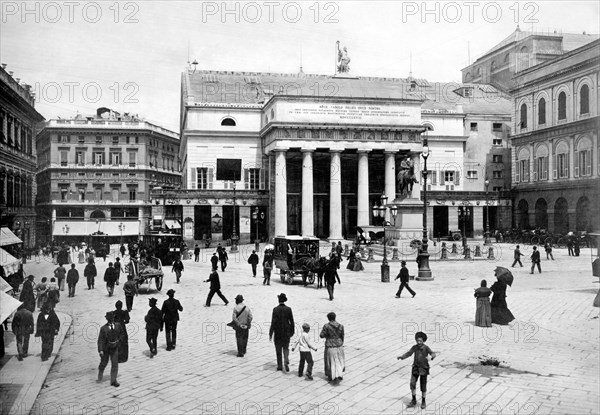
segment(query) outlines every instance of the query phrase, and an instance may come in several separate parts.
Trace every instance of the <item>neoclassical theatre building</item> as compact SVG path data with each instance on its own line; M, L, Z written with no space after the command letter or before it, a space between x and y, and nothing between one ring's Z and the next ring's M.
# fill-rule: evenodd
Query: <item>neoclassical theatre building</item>
M482 235L487 220L492 228L510 216L510 160L507 138L509 131L511 102L492 86L432 83L422 79L353 77L347 74L323 75L263 73L219 71L199 71L188 69L182 75L181 150L183 190L152 192L153 209L180 208L184 237L195 240L210 237L214 240L228 239L235 232L242 242L289 234L312 236L334 240L355 237L356 227L380 229L384 219L390 220L397 238L420 237L422 228L421 180L423 137L427 133L429 146L427 189L435 196L428 205L428 229L434 234L446 235L451 230L464 229L473 236ZM412 163L417 180L411 192L401 192L397 185L397 173ZM387 198L387 207L398 206L398 215L392 218L388 210L385 218L373 215L373 207L379 207L383 193ZM492 176L493 169L505 173ZM483 185L488 177L489 189Z

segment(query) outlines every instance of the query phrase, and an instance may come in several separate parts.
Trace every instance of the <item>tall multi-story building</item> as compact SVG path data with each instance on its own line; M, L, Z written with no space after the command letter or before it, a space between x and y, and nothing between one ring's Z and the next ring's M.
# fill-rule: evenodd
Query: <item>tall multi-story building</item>
M513 77L516 73L539 64L552 60L561 55L598 39L598 35L587 34L563 33L559 30L547 31L523 31L517 26L516 30L502 41L462 70L462 80L466 83L475 83L490 84L506 92L517 86Z
M34 107L35 101L29 85L21 83L19 78L14 78L12 72L6 72L4 63L0 69L0 224L12 229L17 236L21 238L26 248L36 245L35 225L36 221L35 203L36 189L35 179L36 169L36 149L34 139L36 132L36 125L45 119Z
M136 239L147 232L153 218L166 227L181 227L178 221L166 221L164 215L151 218L150 191L154 188L179 188L181 181L178 134L128 114L120 114L105 108L99 108L96 115L87 117L79 115L72 119L54 119L46 122L37 137L38 170L37 181L38 188L37 207L41 219L39 232L43 235L45 240L58 239L71 242L81 242L84 237L93 234L107 235L114 244L122 238L126 240Z
M277 235L296 234L333 239L354 238L357 228L381 228L383 217L373 215L373 207L379 206L382 193L387 197L387 204L398 206L398 216L394 219L387 214L397 238L420 238L422 227L421 183L416 183L411 194L400 194L395 177L408 157L413 163L417 179L422 165L423 132L427 131L431 154L428 160L429 175L427 189L435 197L429 201L428 228L436 235L466 229L470 236L483 234L486 216L485 167L494 163L506 166L509 161L506 137L509 131L510 101L493 87L430 83L423 79L355 77L346 74L324 75L207 71L188 70L182 75L182 133L183 191L156 194L155 204L162 198L182 207L182 218L189 228L188 239L199 239L209 236L214 240L229 239L235 231L243 242ZM489 190L497 193L489 196L495 221L501 216L494 211L500 200L511 210L504 175ZM465 132L465 116L482 123L479 137ZM464 220L470 225L460 227L460 206L464 206ZM477 174L465 173L468 166L479 169ZM234 169L236 180L226 173ZM501 161L494 157L497 151L502 157Z
M514 223L520 227L538 227L548 229L553 232L600 230L600 175L598 130L600 126L598 108L600 72L600 41L596 40L546 62L518 72L514 78L515 85L511 92L514 98L513 123L514 133L511 137L513 149L513 177L515 200Z

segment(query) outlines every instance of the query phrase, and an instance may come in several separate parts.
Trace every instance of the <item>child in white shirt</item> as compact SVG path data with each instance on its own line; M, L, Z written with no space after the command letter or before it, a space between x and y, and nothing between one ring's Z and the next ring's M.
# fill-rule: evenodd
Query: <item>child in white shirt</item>
M307 364L307 369L306 376L307 380L313 380L312 374L312 370L314 362L312 356L310 349L317 351L317 348L314 347L309 337L310 325L307 323L302 324L303 332L297 341L292 348L293 352L298 345L299 347L300 357L300 361L298 369L298 376L301 377L303 376L305 361Z

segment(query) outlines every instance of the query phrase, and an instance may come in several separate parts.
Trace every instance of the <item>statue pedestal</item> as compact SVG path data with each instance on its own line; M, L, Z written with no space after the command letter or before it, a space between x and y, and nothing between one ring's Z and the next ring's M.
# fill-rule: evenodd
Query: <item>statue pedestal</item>
M400 200L397 199L390 203L397 206L398 212L395 220L394 239L417 239L421 240L423 235L423 203L421 200L413 198L404 198Z

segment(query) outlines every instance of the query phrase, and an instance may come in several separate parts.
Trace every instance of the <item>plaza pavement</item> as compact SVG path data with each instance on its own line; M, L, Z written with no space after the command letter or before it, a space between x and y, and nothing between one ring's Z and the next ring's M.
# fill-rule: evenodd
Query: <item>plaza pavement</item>
M75 298L63 297L56 310L72 317L70 332L60 334L64 341L46 379L37 383L43 385L36 400L16 402L2 413L35 414L107 413L124 414L301 414L390 414L407 413L600 414L599 309L592 306L599 280L591 275L591 250L583 249L580 257L568 257L565 249L554 249L555 261L546 261L542 252L542 274L529 275L528 247L523 248L525 268L514 268L515 283L507 291L507 302L517 320L512 326L474 327L475 302L473 291L484 277L491 285L495 266L512 264L512 245L496 244L496 260L431 262L435 280L430 282L410 281L417 294L414 299L405 291L401 299L396 299L398 263L390 263L392 283L380 283L379 262L366 264L363 272L346 271L344 261L339 273L343 284L336 286L334 301L329 302L326 289L283 285L274 271L270 286L262 286L261 270L255 280L246 261L252 247L242 246L239 254L231 254L227 272L220 272L222 291L231 303L226 307L216 295L210 308L203 307L208 289L211 251L204 250L199 264L187 259L181 284L175 284L175 274L165 269L165 283L161 292L143 290L135 299L129 327L130 361L119 366L119 388L110 387L107 367L104 383L96 384L98 358L96 342L99 327L104 323L104 315L123 296L122 285L116 287L116 295L108 298L102 278L107 263L99 261L95 290L88 291L82 277ZM317 347L313 382L297 377L298 351L290 353L290 373L276 371L274 347L267 337L272 310L281 291L287 294L299 332L301 323L308 322ZM177 350L167 352L163 332L159 334L158 355L151 359L145 341L144 319L150 297L156 297L160 308L169 288L175 289L184 309L178 329ZM429 335L428 345L440 355L431 363L426 410L405 408L410 399L409 381L412 358L402 361L395 359L414 344L414 332L421 330ZM323 370L323 342L318 335L329 311L334 311L345 328L346 374L338 384L327 383ZM234 331L228 327L236 294L242 294L254 316L247 356L237 358ZM40 359L38 355L17 363L14 342L6 347L9 359L0 372L2 392L16 370L36 370L24 365ZM50 275L56 265L43 261L25 264L25 270L39 278ZM501 360L500 367L480 365L480 358ZM407 263L411 275L417 272L415 261Z

